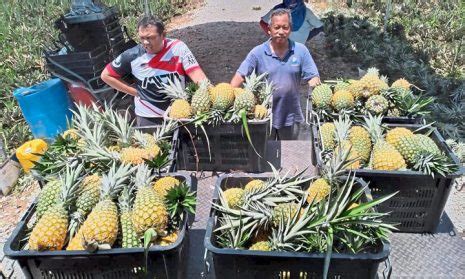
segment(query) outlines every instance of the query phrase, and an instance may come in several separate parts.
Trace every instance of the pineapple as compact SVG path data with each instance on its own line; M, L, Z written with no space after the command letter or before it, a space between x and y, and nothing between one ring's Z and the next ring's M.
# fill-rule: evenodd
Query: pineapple
M70 233L71 237L73 236L92 209L98 202L100 197L101 183L101 178L98 174L94 174L85 177L82 182L81 187L81 193L78 197L76 201L76 211L72 215L70 223Z
M256 105L254 109L254 115L255 119L259 119L260 120L265 119L268 115L268 110L265 106L261 105Z
M337 83L334 87L334 91L345 90L349 90L350 84L349 82L339 81L341 82L337 82Z
M174 232L172 232L172 233L165 236L163 236L156 241L155 244L158 245L163 246L167 246L172 244L175 243L178 237L178 232L176 231Z
M38 221L48 209L56 203L58 198L59 198L62 185L61 181L57 179L52 179L44 186L39 195L37 204L36 208L37 216Z
M401 88L407 90L409 90L412 85L405 79L402 78L398 79L394 82L391 84L391 88Z
M259 75L258 76L254 70L250 75L245 77L244 87L245 91L251 92L252 94L257 95L258 91L266 84L265 77L266 79L267 73L266 72ZM259 102L263 102L263 100L259 100Z
M244 189L238 188L230 188L223 192L223 195L227 203L228 207L234 209L238 209L243 203Z
M108 173L102 176L102 182L100 200L92 210L85 221L82 226L82 234L84 243L87 250L93 250L97 248L101 245L111 247L117 239L119 226L119 219L117 206L114 201L118 195L124 188L133 170L129 165L122 165L118 167L114 164L113 164Z
M387 116L390 117L400 117L401 115L400 111L398 110L400 109L395 108L391 108L393 109L388 110Z
M258 179L254 179L246 184L244 189L245 189L246 192L256 191L255 190L261 189L266 186L266 185L265 181Z
M334 123L330 122L327 122L320 126L320 130L321 138L323 146L323 150L332 150L335 148L336 144L335 139L336 141L336 129Z
M135 147L127 147L122 149L120 155L120 161L126 164L139 165L145 163L144 159L149 160L150 160L158 156L160 152L160 148L157 146L151 149L150 149Z
M234 94L234 89L230 84L226 83L221 83L210 89L210 94L213 105L213 108L221 111L225 111L231 107L233 105L235 97Z
M406 128L401 127L397 127L392 129L387 132L385 137L386 141L397 149L399 149L400 145L400 139L403 137L410 137L414 135L412 131Z
M245 92L245 89L241 88L234 88L233 91L234 89L234 95L236 99L237 97Z
M272 249L271 244L267 241L261 241L253 244L249 249L249 250L262 251L271 251Z
M331 191L331 187L327 180L323 178L319 178L312 182L309 187L307 191L308 192L307 201L309 204L314 203L312 202L317 203L324 199L324 198L328 196Z
M333 94L332 90L330 86L326 84L322 84L317 86L313 89L312 96L312 102L315 107L319 109L327 109L330 107Z
M375 68L370 68L364 76L356 83L352 89L357 92L355 95L364 97L366 99L374 95L380 94L381 90L389 88L389 87L383 77L380 78L379 71Z
M365 104L365 109L372 114L377 115L383 114L388 110L389 106L388 100L384 97L380 95L374 95L370 97L369 97Z
M337 121L333 121L336 129L336 141L338 142L337 146L335 150L335 156L342 152L349 152L347 159L353 161L350 165L346 166L351 169L356 169L360 168L360 155L357 150L353 146L349 138L349 130L352 124L352 122L347 118L343 119L341 118Z
M85 243L82 231L82 228L80 228L76 234L71 239L69 242L67 247L66 248L67 251L72 251L81 250L79 251L85 250L84 243Z
M160 197L165 197L170 189L180 184L179 180L171 176L167 176L159 179L151 184L153 189L157 194Z
M366 129L360 126L352 126L349 130L349 134L348 138L352 145L352 146L358 153L362 162L367 162L369 159L372 147L372 143L371 140L370 135Z
M289 219L290 219L294 218L299 208L299 204L291 202L289 203L285 203L279 204L275 207L273 208L272 215L272 224L276 227L278 227L281 221L282 220L285 226Z
M161 92L166 94L170 98L174 100L172 104L170 109L169 116L174 119L184 119L192 117L192 108L189 102L190 97L188 93L183 86L183 85L179 79L175 79L175 81L168 80L168 84L163 85L165 86Z
M237 97L234 102L234 110L237 111L245 110L248 114L249 113L253 112L256 102L254 94L249 91L247 91Z
M191 103L193 116L194 115L204 113L209 111L212 104L208 89L210 84L208 80L206 79L202 81L201 81L198 88L192 97Z
M132 219L135 229L138 234L144 234L147 230L152 229L158 234L164 234L168 225L168 212L162 196L158 195L151 186L150 184L153 178L150 173L149 169L144 163L138 167L134 181L135 185L137 188L137 192L133 208Z
M79 177L83 169L83 165L78 165L74 170L67 166L65 175L62 179L62 186L59 198L55 204L46 210L42 217L34 227L28 241L30 250L36 250L40 251L49 250L53 251L60 250L64 247L67 236L68 227L69 211L70 207L76 198L78 193L80 184Z
M370 133L374 145L373 148L371 162L372 168L376 170L398 170L406 168L406 164L404 159L400 153L396 149L396 148L384 140L381 124L382 116L374 117L370 115L367 119L365 116L366 128Z
M432 139L425 135L419 134L412 134L411 136L407 135L399 137L398 142L396 146L397 150L399 151L410 166L413 166L417 162L419 154L422 153L431 154L436 156L441 154L440 150L436 144Z
M131 207L134 199L132 187L126 187L122 192L119 198L120 215L120 219L122 239L122 248L127 248L140 247L141 245L140 239L137 234L134 227L131 217L132 211Z
M353 96L350 91L346 90L341 90L335 92L332 97L331 102L332 107L337 111L352 109L355 105L355 101Z

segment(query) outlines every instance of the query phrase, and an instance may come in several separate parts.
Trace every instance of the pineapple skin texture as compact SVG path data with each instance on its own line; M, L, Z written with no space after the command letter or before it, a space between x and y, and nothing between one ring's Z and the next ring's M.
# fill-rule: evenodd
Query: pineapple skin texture
M224 94L226 96L231 96L231 94L234 96L234 88L228 83L220 83L210 88L209 91L210 98L213 104L215 103L216 99L220 94ZM232 102L233 100L234 102L234 97L233 98Z
M158 239L155 243L157 245L163 246L167 246L172 244L176 241L178 237L178 233L175 231L176 232L172 232L172 233Z
M255 119L259 119L261 120L266 118L268 114L268 111L266 107L262 105L256 105L254 109L254 115Z
M254 179L246 184L244 189L245 189L246 192L254 191L252 190L257 189L262 189L260 188L265 187L265 182L261 180L257 179Z
M241 94L235 99L234 104L234 109L237 111L243 109L248 113L252 112L255 106L255 96L250 92L246 91L242 94Z
M98 203L92 211L82 226L82 230L83 236L86 242L96 241L99 244L109 244L111 247L117 239L119 223L118 212L117 207L113 201L106 199Z
M128 248L141 247L141 242L136 231L132 222L131 216L131 212L129 211L124 211L126 212L122 212L120 217L121 221L122 243L122 248Z
M372 147L372 144L370 135L366 129L362 127L358 126L354 126L349 129L349 139L352 144L352 148L356 150L359 154L361 158L362 161L365 162L369 160L370 155Z
M365 104L365 108L371 113L377 115L383 114L387 111L389 107L389 103L388 102L383 96L379 95L374 95L370 97L369 97Z
M270 242L265 241L261 241L253 244L249 249L249 250L260 251L271 251L271 247L269 243Z
M29 249L32 250L44 251L47 250L52 251L61 250L64 246L67 235L68 223L68 212L63 208L61 204L58 204L48 209L36 225L32 231L31 235L29 239Z
M210 110L212 103L208 92L204 91L197 91L193 96L191 101L192 113L195 115L201 113L207 112Z
M410 137L414 135L413 132L408 129L401 127L397 127L392 129L387 132L385 137L387 142L399 150L399 146L401 138L406 137Z
M245 89L241 88L234 88L234 95L236 99L237 97L245 92Z
M401 78L399 79L398 79L391 84L391 88L400 88L404 89L409 90L411 85L406 79Z
M122 162L134 165L138 165L144 163L144 159L148 159L149 160L154 158L158 156L160 152L160 148L156 145L153 146L148 148L130 147L123 148L121 151L121 160Z
M336 111L340 111L344 109L350 109L354 107L355 103L354 97L350 91L346 90L341 90L336 92L335 92L333 96L332 97L331 103L333 107Z
M84 240L83 234L82 231L82 226L81 228L69 242L67 247L66 250L69 251L78 251L85 250L84 246L82 244Z
M317 86L313 89L312 96L312 102L315 107L321 109L326 109L330 107L333 93L331 87L326 84L322 84Z
M272 216L272 222L273 226L278 227L282 216L285 225L287 223L289 216L292 220L297 213L299 205L296 203L289 202L291 203L285 203L279 204L273 209Z
M190 118L192 115L192 108L188 101L181 99L177 99L172 103L171 108L169 114L170 117L176 119Z
M336 145L335 140L335 133L336 131L334 123L330 122L328 122L321 125L320 130L324 150L332 150L334 149Z
M324 199L327 195L328 196L331 190L331 186L329 184L325 179L321 178L319 178L311 183L307 191L308 192L307 201L309 204L313 202L317 203Z
M238 209L243 203L244 189L238 188L230 188L223 192L225 198L227 202L229 207L233 209Z
M419 134L415 134L409 137L408 136L400 138L399 142L397 146L397 149L404 158L409 165L414 165L417 154L423 151L426 151L431 154L439 154L441 153L438 147L433 140L425 135Z
M101 179L98 175L92 175L84 178L82 185L83 189L81 195L77 198L76 203L77 210L84 216L86 216L98 202L100 197Z
M373 148L372 159L373 169L378 170L385 170L389 171L402 169L406 167L406 163L403 157L393 146L388 143L383 141L376 144Z
M152 183L153 190L157 193L157 195L161 197L165 197L170 189L180 184L179 180L175 178L170 176L165 176L167 177L163 177Z
M159 233L166 231L168 224L168 213L164 203L162 199L156 193L151 187L141 187L138 191L133 207L132 216L132 221L134 225L135 229L138 234L143 234L147 230L151 228L155 229L156 232Z
M38 219L40 219L48 209L56 203L59 196L62 184L59 180L53 180L49 182L48 182L41 191L38 199L37 208L36 210Z

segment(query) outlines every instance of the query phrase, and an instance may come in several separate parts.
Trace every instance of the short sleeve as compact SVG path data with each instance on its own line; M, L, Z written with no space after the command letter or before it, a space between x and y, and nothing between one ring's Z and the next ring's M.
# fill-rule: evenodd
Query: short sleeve
M133 54L134 50L132 49L128 49L117 57L110 63L106 66L106 68L109 72L111 76L117 77L121 77L126 75L132 72L131 63L134 58Z
M258 61L256 56L253 51L250 51L244 61L242 62L237 71L242 77L247 76L251 74L256 68L258 63L256 62Z
M181 50L181 60L183 68L186 73L188 73L200 67L195 57L191 51L187 46L185 43L181 42L182 45L180 46Z
M314 77L319 76L319 73L316 65L310 53L306 47L303 55L302 74L302 80L307 81Z

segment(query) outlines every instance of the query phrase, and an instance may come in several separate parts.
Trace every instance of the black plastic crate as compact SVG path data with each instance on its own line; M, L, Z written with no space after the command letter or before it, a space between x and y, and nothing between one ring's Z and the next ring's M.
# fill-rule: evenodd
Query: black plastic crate
M452 187L456 178L463 174L463 170L461 167L456 173L450 174L445 177L439 175L431 176L418 171L386 171L366 169L360 169L356 170L356 176L360 177L369 182L369 187L374 198L390 194L399 190L399 193L388 201L378 206L378 211L391 213L385 220L399 225L396 225L400 232L410 232L414 233L429 232L434 232L438 226L439 222ZM447 145L444 139L436 129L431 133L431 137L439 147L443 151L457 164L460 165L459 161ZM314 146L313 150L319 167L323 165L321 154L322 147L318 128L315 124L313 128L314 140ZM414 131L423 125L414 124L386 124L390 127L404 127Z
M17 261L27 276L34 278L129 278L184 278L186 254L188 237L188 218L186 214L179 231L177 240L169 246L152 246L148 253L148 271L146 275L143 271L144 264L144 248L118 248L107 250L101 250L94 253L83 251L53 251L39 252L20 249L28 232L27 225L34 215L36 203L29 208L4 246L4 252L6 256ZM165 174L172 175L192 186L192 177L177 173Z
M216 238L214 231L218 226L218 220L213 209L207 225L204 243L213 264L213 268L216 278L229 279L276 278L322 278L323 269L325 254L317 253L291 252L283 251L256 251L221 248L216 245ZM386 242L381 242L376 248L376 252L355 254L343 253L332 253L328 277L333 278L375 278L378 270L379 264L387 259L390 253L390 245ZM230 174L228 175L222 175L217 181L214 195L213 202L218 202L219 196L218 192L220 188L224 190L231 187L238 187L238 185L244 185L253 179L261 179L266 180L270 176L248 174L247 177L236 174ZM358 183L363 186L367 185L363 180L358 179ZM369 199L369 190L367 189L367 196Z
M269 129L269 119L257 121L248 121L248 127L252 142L257 152L255 152L246 137L245 131L240 123L223 123L217 126L208 125L204 125L206 133L208 136L208 143L206 136L201 128L196 128L190 124L179 128L179 147L177 159L177 167L181 170L223 171L240 170L247 172L262 172L265 168L265 159Z

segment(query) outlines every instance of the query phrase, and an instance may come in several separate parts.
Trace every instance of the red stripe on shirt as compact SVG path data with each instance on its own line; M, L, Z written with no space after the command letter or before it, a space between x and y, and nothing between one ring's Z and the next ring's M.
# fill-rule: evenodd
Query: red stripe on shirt
M161 58L174 46L179 43L181 42L178 40L173 41L168 47L166 38L164 41L164 49L163 49L152 58L148 63L149 66L153 68L157 68L155 66L156 63L160 62Z
M122 76L115 71L112 66L110 62L105 68L108 71L110 76L113 77L117 78L121 78Z
M146 104L145 104L143 100L139 98L140 103L145 107L151 111L155 114L162 117L164 116L160 114L154 110Z
M190 68L185 71L186 73L187 74L188 74L195 70L200 69L200 66L198 65L196 65Z

